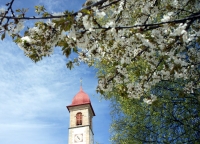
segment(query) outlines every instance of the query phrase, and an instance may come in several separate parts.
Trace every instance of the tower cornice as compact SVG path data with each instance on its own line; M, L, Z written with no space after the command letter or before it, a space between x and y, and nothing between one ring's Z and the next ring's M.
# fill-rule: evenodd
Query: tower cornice
M73 107L75 107L85 105L89 105L92 111L94 117L95 116L96 116L91 103L86 103L82 104L72 105L66 106L66 107L70 113L70 108Z

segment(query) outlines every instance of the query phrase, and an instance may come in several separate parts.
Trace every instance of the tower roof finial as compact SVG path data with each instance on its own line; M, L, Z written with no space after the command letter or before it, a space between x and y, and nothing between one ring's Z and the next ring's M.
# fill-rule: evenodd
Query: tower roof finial
M82 78L80 78L80 84L82 87Z
M80 78L80 92L82 89L82 78Z

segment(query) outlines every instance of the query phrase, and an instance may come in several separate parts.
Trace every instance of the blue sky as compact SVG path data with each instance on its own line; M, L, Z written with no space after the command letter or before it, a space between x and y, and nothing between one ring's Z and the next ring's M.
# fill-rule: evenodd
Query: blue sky
M80 89L80 78L83 78L83 89L90 97L96 115L93 120L94 132L94 137L95 141L101 144L109 144L109 127L111 122L109 112L109 102L104 100L100 100L99 96L96 94L95 89L97 85L97 80L95 76L95 71L93 68L89 68L83 64L79 67L77 67L72 70L66 69L66 58L62 54L60 48L56 48L54 54L50 57L45 58L41 61L35 64L28 58L24 56L23 51L9 38L7 38L0 42L0 118L0 144L64 144L68 143L69 114L66 106L71 104L73 98ZM83 0L61 0L57 1L53 0L15 0L14 6L18 8L20 7L29 8L29 11L34 11L33 6L40 4L45 5L46 9L51 12L61 12L67 9L76 11L82 7ZM9 1L0 0L0 8ZM30 15L34 13L29 12Z

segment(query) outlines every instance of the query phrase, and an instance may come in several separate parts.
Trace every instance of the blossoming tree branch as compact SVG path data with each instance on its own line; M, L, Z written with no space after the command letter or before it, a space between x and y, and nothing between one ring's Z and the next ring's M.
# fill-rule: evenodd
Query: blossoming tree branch
M101 65L111 67L100 72L98 77L99 81L97 91L102 94L112 92L114 88L125 96L131 98L139 99L143 96L143 101L150 104L157 99L156 95L152 95L151 88L162 81L176 81L180 79L184 81L182 86L184 93L194 93L200 89L200 48L199 44L200 40L200 4L199 0L110 0L87 0L80 11L74 13L67 11L59 13L49 13L44 6L35 6L35 11L38 16L26 16L27 9L13 9L14 0L6 4L7 9L0 9L0 32L2 41L6 35L11 36L16 44L24 51L25 55L36 62L46 56L50 56L56 46L62 47L63 54L68 58L72 52L78 53L78 57L67 63L67 67L71 69L74 64L78 64L84 62L91 66ZM34 27L24 29L24 22L28 20L36 20Z

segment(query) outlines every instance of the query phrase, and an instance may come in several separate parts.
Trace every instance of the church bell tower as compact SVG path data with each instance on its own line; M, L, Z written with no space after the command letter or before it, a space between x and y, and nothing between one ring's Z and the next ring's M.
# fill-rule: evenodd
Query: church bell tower
M72 101L72 104L68 106L66 106L70 114L69 131L69 133L68 144L94 144L94 140L93 139L94 135L93 130L92 119L95 114L92 106L90 100L89 96L83 91L82 86L81 86L80 90L74 97Z

